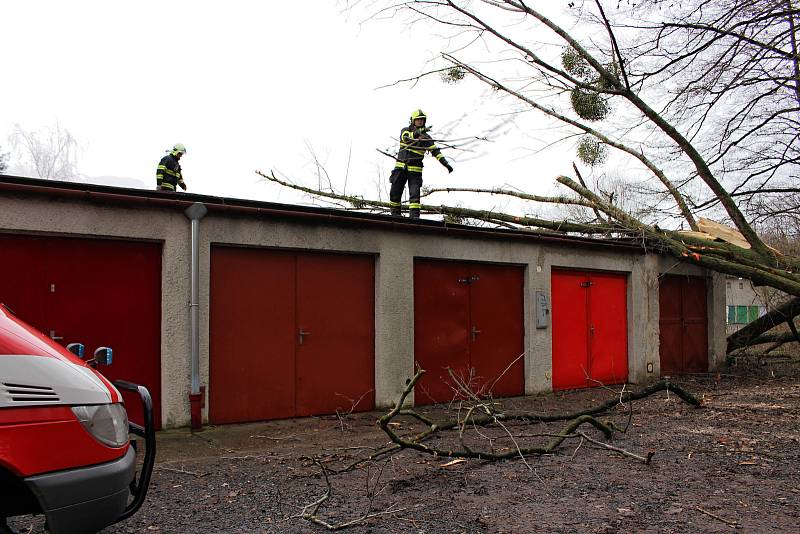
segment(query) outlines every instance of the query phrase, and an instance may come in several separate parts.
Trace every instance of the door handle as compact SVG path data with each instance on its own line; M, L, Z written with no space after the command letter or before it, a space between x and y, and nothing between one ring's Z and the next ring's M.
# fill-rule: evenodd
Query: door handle
M590 335L592 335L592 337L595 333L595 329L594 325L591 325L589 331L590 329Z
M477 327L473 325L471 331L471 337L472 341L475 341L477 337L477 335L481 333L481 331L476 328Z
M304 331L301 327L298 334L299 336L299 344L302 345L304 340L304 337L309 335L312 333Z
M56 336L55 334L55 330L52 330L51 328L49 336L52 340L56 341L65 339L62 337L64 336Z

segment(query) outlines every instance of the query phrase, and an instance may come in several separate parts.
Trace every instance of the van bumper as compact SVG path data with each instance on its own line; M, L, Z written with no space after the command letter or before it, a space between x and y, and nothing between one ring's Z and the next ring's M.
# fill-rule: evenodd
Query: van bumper
M135 476L136 454L133 448L129 446L125 455L117 460L101 464L29 477L24 480L37 498L46 517L50 534L70 534L93 533L115 522L125 509L130 495L129 487Z

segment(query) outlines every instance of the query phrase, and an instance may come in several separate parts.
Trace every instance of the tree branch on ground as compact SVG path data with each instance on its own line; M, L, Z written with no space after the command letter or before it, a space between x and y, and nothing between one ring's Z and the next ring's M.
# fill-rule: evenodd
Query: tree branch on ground
M506 413L498 409L498 404L473 392L467 395L469 399L459 406L460 415L456 419L438 422L430 420L410 408L404 408L407 399L425 371L420 369L408 382L393 408L378 420L379 426L400 449L410 449L436 457L463 458L497 461L533 455L545 455L555 453L565 440L581 436L580 427L590 425L602 433L606 440L610 440L616 427L612 422L600 422L595 416L607 412L617 406L647 397L659 391L671 391L692 406L701 407L700 401L684 389L666 380L651 385L638 392L622 392L618 397L594 407L571 414L520 414ZM522 423L526 425L553 422L565 422L563 426L546 444L523 446L519 444L521 436L512 434L507 426L511 422ZM401 436L394 429L396 417L411 417L429 426L424 432L409 436ZM476 434L487 443L487 448L480 449L467 443L466 431L483 429ZM436 437L441 441L447 438L446 431L456 431L455 441L459 446L450 446L429 444L431 438ZM653 454L644 457L623 451L627 455L648 463ZM495 443L510 441L513 446L506 446L496 450ZM492 435L482 433L492 431L498 427L503 431Z
M320 468L326 487L325 493L316 500L302 507L301 511L291 519L301 519L322 527L329 531L340 531L354 526L363 524L369 520L377 517L395 514L406 509L391 505L382 511L373 511L374 501L379 492L378 488L385 463L380 469L374 480L371 484L369 470L367 474L367 486L368 508L366 512L357 518L339 523L332 523L319 516L319 509L332 497L332 488L327 469L319 459L314 459L314 463Z

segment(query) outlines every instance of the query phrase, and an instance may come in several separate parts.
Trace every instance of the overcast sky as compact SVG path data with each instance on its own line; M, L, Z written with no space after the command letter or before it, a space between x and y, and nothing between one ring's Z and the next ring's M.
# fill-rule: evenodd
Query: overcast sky
M8 151L8 135L16 122L28 131L57 123L71 132L80 142L79 170L90 181L104 181L153 188L155 167L167 148L179 141L189 150L182 163L190 192L283 202L304 201L300 196L260 182L253 170L276 170L307 186L318 183L312 150L338 187L376 198L378 183L385 184L393 162L375 150L390 148L412 110L422 107L435 130L456 124L447 133L454 139L481 134L487 126L502 124L491 141L476 143L470 152L443 150L456 169L451 176L431 158L426 162L425 183L432 186L482 187L510 183L534 192L550 190L556 174L569 171L572 159L567 146L537 154L531 150L547 141L547 130L536 130L536 123L513 124L485 87L474 80L448 86L434 76L419 83L377 88L424 71L443 46L438 36L421 26L408 28L402 20L365 21L365 11L343 12L343 4L334 0L292 1L140 1L136 2L39 0L3 0L0 4L0 47L4 52L1 64L3 82L0 86L0 145Z

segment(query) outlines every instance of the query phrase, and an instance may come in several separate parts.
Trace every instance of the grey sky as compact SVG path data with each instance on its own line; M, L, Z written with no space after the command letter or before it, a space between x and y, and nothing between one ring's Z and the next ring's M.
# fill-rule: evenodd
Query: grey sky
M363 23L365 12L344 13L337 1L289 2L225 1L144 1L129 3L105 1L7 0L0 4L0 47L7 52L1 66L6 83L0 84L0 144L8 148L6 137L15 122L28 130L57 122L81 141L80 172L89 177L118 176L123 186L138 182L153 188L155 166L165 149L179 141L189 150L182 162L191 192L287 202L301 200L297 195L260 183L253 171L276 169L298 182L316 185L316 172L311 153L312 149L340 189L347 175L348 190L375 197L378 183L384 183L393 163L374 149L388 149L412 110L421 106L437 129L459 121L450 135L460 138L480 134L486 126L503 123L503 110L475 80L449 86L434 77L418 83L375 89L421 72L442 47L436 35L426 33L423 27L407 28L402 21L383 20ZM556 173L567 171L572 158L558 158L565 149L519 160L527 141L514 126L505 125L493 142L476 143L474 152L444 151L457 169L451 176L431 159L425 185L479 187L512 183L528 190L548 190Z

